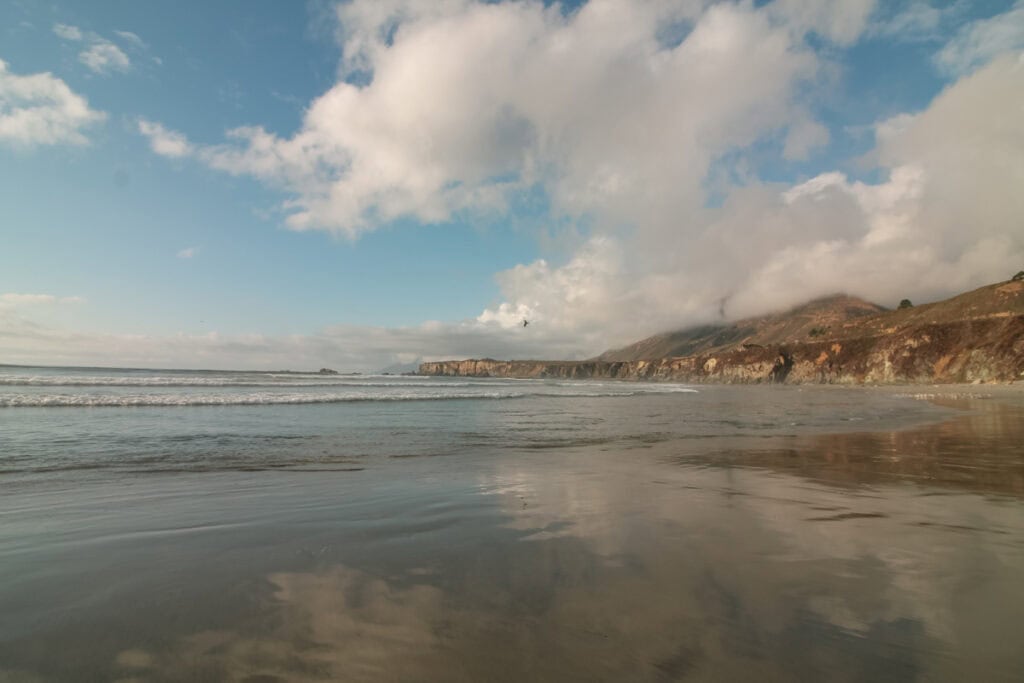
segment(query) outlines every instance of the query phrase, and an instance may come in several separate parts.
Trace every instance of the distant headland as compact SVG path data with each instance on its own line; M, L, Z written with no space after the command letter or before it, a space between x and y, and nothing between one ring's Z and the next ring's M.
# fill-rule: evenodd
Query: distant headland
M708 325L660 334L585 361L561 361L476 359L426 362L418 366L420 375L527 378L594 378L677 381L691 383L823 383L856 384L1013 382L1024 379L1024 270L1009 281L993 284L939 302L918 306L905 299L895 311L847 295L836 295L813 301L788 311L724 324Z

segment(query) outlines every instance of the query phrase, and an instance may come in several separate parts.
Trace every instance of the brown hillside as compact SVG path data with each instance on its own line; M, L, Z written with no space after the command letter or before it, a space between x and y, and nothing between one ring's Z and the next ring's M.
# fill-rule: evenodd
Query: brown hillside
M887 335L899 330L918 327L1013 317L1024 315L1024 281L1009 281L985 286L945 300L904 309L889 311L883 314L859 320L849 321L831 330L825 338L838 339Z
M608 351L598 356L596 360L613 362L618 361L650 360L660 358L686 356L741 346L770 346L832 336L853 321L885 312L885 308L858 298L840 294L815 300L785 312L750 318L727 324L700 326L653 336L622 348Z
M619 361L649 360L709 353L744 347L769 346L886 335L898 330L920 326L1024 315L1024 281L1010 281L985 286L949 299L906 309L890 310L855 297L836 295L813 301L786 312L742 320L730 324L701 326L674 332L658 334L625 347L602 353L596 360L612 362Z

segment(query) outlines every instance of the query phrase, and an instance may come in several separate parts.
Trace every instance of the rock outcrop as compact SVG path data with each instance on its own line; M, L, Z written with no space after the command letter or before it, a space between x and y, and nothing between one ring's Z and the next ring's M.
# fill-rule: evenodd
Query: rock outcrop
M690 383L958 383L1024 380L1024 282L1012 281L985 287L942 302L849 319L834 325L808 327L803 320L799 329L808 329L804 337L766 344L742 340L709 348L703 352L680 356L626 360L548 361L504 361L489 359L430 362L420 364L419 375L528 378L599 378L676 381Z

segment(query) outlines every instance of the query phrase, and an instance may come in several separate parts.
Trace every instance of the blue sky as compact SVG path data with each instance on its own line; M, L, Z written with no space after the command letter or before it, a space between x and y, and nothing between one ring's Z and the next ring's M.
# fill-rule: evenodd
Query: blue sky
M646 334L712 319L724 297L734 318L843 289L890 305L906 296L927 300L999 279L1024 255L1019 187L1024 119L1019 116L1024 5L1012 2L692 2L480 3L468 1L388 2L61 3L9 2L0 7L0 185L5 190L0 239L0 362L217 367L333 366L364 370L428 358L476 355L585 357Z
M0 23L12 27L3 57L17 73L53 72L109 117L84 149L61 147L6 150L0 180L17 200L3 230L18 244L0 255L5 291L65 292L88 299L88 313L81 322L96 329L144 330L158 333L222 331L227 332L299 333L344 320L373 325L401 325L428 318L469 318L498 293L492 273L535 256L535 240L524 232L458 223L427 233L408 221L354 243L322 233L300 235L282 230L276 207L284 196L247 179L234 178L189 164L166 162L150 153L146 140L133 129L136 116L170 121L199 140L219 140L227 128L256 123L285 135L300 125L303 106L333 83L339 53L329 30L316 33L316 9L277 3L196 4L194 11L126 2L84 6L76 2L66 9L10 6ZM76 60L82 43L60 40L51 27L61 22L117 40L116 29L145 37L146 48L125 47L134 64L128 73L97 74ZM194 246L191 259L176 258L177 252Z

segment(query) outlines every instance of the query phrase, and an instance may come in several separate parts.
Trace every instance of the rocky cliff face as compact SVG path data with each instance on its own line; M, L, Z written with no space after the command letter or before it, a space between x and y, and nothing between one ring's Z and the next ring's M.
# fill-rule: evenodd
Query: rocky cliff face
M530 378L599 378L660 380L693 383L952 383L1024 380L1024 282L1011 282L980 289L950 300L913 309L888 312L844 324L830 333L776 344L741 343L691 355L640 360L536 361L503 361L486 359L421 363L419 375Z

